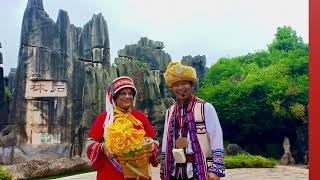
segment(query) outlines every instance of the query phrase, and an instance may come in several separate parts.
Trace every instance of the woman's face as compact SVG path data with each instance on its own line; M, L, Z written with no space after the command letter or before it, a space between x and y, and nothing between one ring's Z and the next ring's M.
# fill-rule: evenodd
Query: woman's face
M117 98L116 96L115 102L116 106L122 109L128 110L129 108L133 106L133 99L134 95L132 89L130 88L123 88L125 89L121 89L117 94Z

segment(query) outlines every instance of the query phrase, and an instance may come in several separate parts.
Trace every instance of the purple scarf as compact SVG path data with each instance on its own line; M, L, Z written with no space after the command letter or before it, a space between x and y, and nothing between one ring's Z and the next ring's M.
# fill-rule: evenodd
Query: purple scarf
M206 180L207 173L206 170L206 164L205 159L201 150L199 142L197 136L196 125L194 117L193 105L191 109L186 111L186 115L187 119L189 133L193 151L194 153L195 162L193 167L194 175L198 180ZM175 109L172 115L169 120L168 132L167 139L167 147L166 151L165 168L165 180L170 180L170 177L173 172L174 168L174 161L172 152L173 144L173 124L175 116ZM194 101L191 103L195 103Z

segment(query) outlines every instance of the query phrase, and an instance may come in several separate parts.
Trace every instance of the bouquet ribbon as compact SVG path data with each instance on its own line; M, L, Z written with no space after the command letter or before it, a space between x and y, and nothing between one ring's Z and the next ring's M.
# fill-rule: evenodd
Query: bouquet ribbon
M114 117L115 121L120 120L124 121L126 120L130 120L133 124L135 126L139 126L143 128L143 126L142 122L135 118L132 114L128 112L129 113L124 113L120 110L116 108L114 110L115 115Z
M140 150L143 146L145 133L142 122L135 118L130 112L124 113L120 110L116 108L114 110L114 121L108 128L106 142L107 147L109 151L110 152L117 155L118 154L125 154L134 152ZM136 129L135 126L141 127L141 129Z

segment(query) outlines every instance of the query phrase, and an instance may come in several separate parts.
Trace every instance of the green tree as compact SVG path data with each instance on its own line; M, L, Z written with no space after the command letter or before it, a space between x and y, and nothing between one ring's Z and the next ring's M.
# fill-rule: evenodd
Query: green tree
M307 129L308 117L307 109L308 105L308 48L290 27L285 26L278 28L275 39L269 47L268 51L263 51L232 58L220 58L217 63L211 66L205 79L204 84L197 92L198 96L213 104L217 111L224 133L224 137L228 142L237 143L250 153L271 156L278 159L282 154L282 143L284 136L288 136L294 148L302 145L294 141L303 141L303 152L307 147L307 140L300 140L301 134L307 134L305 130L301 131L301 129Z
M295 31L289 26L285 26L281 27L278 27L277 29L277 33L275 34L275 38L272 43L267 47L269 47L269 51L277 50L284 51L288 51L301 48L305 48L306 46L303 42L302 38L297 36L296 31Z

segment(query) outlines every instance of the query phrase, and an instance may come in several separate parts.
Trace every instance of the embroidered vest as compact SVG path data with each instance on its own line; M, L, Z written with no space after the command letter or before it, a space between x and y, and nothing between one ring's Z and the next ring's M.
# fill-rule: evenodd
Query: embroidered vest
M205 101L198 98L196 98L194 105L192 108L193 113L196 125L197 136L202 152L206 159L207 158L211 158L212 156L212 151L210 147L210 144L207 132L205 123L204 106L206 102ZM170 107L169 114L169 119L173 116L175 105L173 105Z

